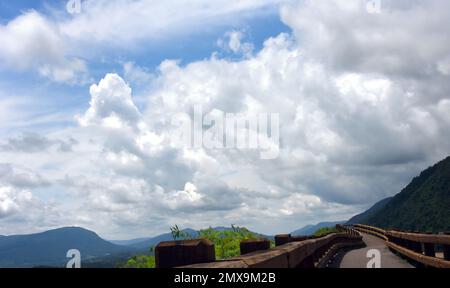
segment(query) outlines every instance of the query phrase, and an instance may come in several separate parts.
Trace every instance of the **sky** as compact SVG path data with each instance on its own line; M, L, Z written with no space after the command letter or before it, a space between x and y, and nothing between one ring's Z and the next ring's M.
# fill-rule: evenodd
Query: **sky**
M266 0L216 1L84 0L78 9L67 9L68 1L1 1L0 6L0 235L27 234L65 226L80 226L94 231L106 239L127 239L167 233L172 225L195 229L236 224L264 234L286 233L311 223L345 220L384 198L396 194L424 169L450 154L450 3L438 0L391 1L339 0ZM195 110L200 107L206 120L230 112L245 117L257 115L276 115L268 134L249 125L235 129L238 136L256 132L259 144L277 150L269 160L261 156L261 147L220 147L180 145L173 136L175 119L195 120ZM190 125L193 135L216 135L211 124Z

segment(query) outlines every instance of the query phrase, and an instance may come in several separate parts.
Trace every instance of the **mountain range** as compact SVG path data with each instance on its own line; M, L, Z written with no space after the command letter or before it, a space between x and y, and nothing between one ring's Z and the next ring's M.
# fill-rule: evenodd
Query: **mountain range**
M329 227L333 227L338 224L343 224L347 221L338 221L334 222L321 222L317 224L313 225L307 225L302 228L301 228L290 233L293 236L305 236L314 234L316 231L322 228Z
M155 237L139 238L128 240L119 240L107 241L98 236L95 232L79 227L65 227L34 234L5 236L0 235L0 268L17 267L17 268L38 267L64 267L70 259L66 257L67 250L76 249L80 251L82 263L82 267L110 268L124 262L134 255L151 254L150 248L156 245L160 242L174 240L171 233L162 234ZM193 237L198 236L199 232L193 229L185 229L181 231ZM231 228L225 227L215 227L215 231L231 230ZM273 236L258 234L262 237L268 238L273 240Z
M156 236L157 237L139 238L128 240L111 240L112 243L132 247L139 249L148 249L156 245L160 242L173 240L173 237L171 233L167 233ZM196 230L188 228L189 229L184 229L180 232L186 233L189 235L195 236L199 234Z
M167 233L154 237L139 238L128 240L105 241L94 232L78 227L65 227L40 233L25 235L0 236L0 267L64 267L68 260L65 255L69 249L78 249L81 253L83 267L114 267L117 263L125 261L133 255L151 253L149 248L154 246L163 241L172 240L172 233ZM362 223L384 228L395 228L407 230L418 230L424 232L450 231L450 157L421 172L416 178L399 193L395 196L383 199L364 212L349 219L346 224ZM308 225L290 233L294 235L311 235L320 228L334 226L346 221L338 221L336 222L322 222L315 225ZM193 229L186 229L182 231L194 237L200 233ZM227 227L215 227L216 231L232 229ZM273 240L273 236L258 234L262 236Z
M155 237L147 238L140 238L128 240L111 240L112 243L122 245L126 245L140 250L144 249L148 249L151 247L156 246L159 242L166 241L170 241L174 239L171 233L165 233ZM182 232L192 237L196 237L199 235L199 231L190 228L182 230ZM233 229L230 227L217 227L213 228L215 231L227 231ZM270 240L274 240L274 236L266 235L254 232L254 233L259 235Z
M136 248L117 245L104 240L95 233L85 229L77 227L66 227L35 234L4 236L0 237L0 267L30 267L41 266L64 267L66 262L69 260L66 256L67 251L71 249L76 249L80 251L82 261L88 262L92 260L113 255L123 255L127 258L130 254L138 252Z
M383 228L394 228L413 231L430 232L436 233L450 230L450 156L422 172L416 177L402 191L393 197L380 201L367 211L350 219L349 224L356 222L367 224Z

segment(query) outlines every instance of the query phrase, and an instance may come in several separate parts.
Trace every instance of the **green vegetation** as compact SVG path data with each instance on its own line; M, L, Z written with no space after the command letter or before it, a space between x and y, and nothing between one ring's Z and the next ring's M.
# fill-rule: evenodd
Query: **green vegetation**
M191 235L179 229L180 228L176 225L170 228L173 239L176 240L192 239L197 238L207 239L214 243L215 247L216 259L225 259L241 255L240 254L240 242L246 240L259 239L261 236L250 231L246 228L232 225L230 229L222 229L218 230L211 228L205 229L198 231L198 235ZM138 255L129 259L125 265L122 266L125 268L155 268L155 260L154 256L144 255ZM149 252L153 252L153 248L151 248ZM270 245L274 246L273 241Z
M154 256L144 255L136 255L138 256L134 256L127 261L123 268L155 268L155 258Z
M126 264L119 265L119 268L155 268L156 266L155 257L153 256L154 252L154 247L150 247L149 252L152 255L136 255L127 260Z
M362 224L367 224L387 229L394 228L406 230L426 232L431 231L435 233L450 230L450 157L423 171L418 177L413 179L411 183L398 194L391 199L384 207L366 219Z
M178 225L173 225L175 226L170 227L171 233L174 240L183 240L195 238L193 236L188 233L183 231L179 229Z
M216 259L226 259L231 257L240 256L240 242L246 240L257 239L262 238L258 235L248 230L247 228L239 227L232 225L232 230L226 230L218 231L211 228L199 231L199 238L207 239L214 243L215 247Z
M371 207L367 210L361 213L354 216L350 219L348 220L346 224L349 225L360 224L367 220L368 218L372 216L383 208L393 197L389 197L384 199L383 199L376 203Z
M318 229L313 235L313 236L320 237L325 236L332 233L336 233L340 232L335 228L337 227L325 227Z

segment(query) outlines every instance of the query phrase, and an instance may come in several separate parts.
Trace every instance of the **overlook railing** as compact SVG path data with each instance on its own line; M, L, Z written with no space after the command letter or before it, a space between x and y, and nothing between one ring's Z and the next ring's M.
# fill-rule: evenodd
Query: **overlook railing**
M156 246L155 251L156 263L157 267L162 268L180 267L187 268L306 268L325 267L331 258L339 250L348 247L353 247L364 246L360 233L353 228L337 225L338 233L333 233L320 237L309 236L293 237L288 234L275 236L276 247L271 249L269 240L265 239L243 241L240 245L242 255L228 259L215 261L214 246L209 240L202 239L179 241L162 242Z
M391 250L400 255L413 261L417 265L439 268L450 268L450 234L445 232L438 234L398 231L399 230L385 230L375 227L357 224L353 226L358 231L370 234L386 240L386 244ZM437 248L442 248L442 257L438 257Z
M380 238L384 240L388 240L388 238L386 236L386 231L382 229L379 228L366 225L359 224L355 224L354 227L358 231L373 235Z

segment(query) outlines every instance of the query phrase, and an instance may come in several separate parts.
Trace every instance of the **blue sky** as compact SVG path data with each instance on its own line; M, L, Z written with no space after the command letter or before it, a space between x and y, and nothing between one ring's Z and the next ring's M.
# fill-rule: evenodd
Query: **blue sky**
M175 59L182 65L211 57L212 53L219 52L221 57L238 60L240 57L218 47L217 41L224 36L226 32L234 30L245 31L246 40L252 42L256 51L261 49L264 41L268 38L290 30L279 18L277 5L272 5L256 13L252 13L198 30L180 34L175 37L153 40L144 40L137 45L127 46L112 49L101 45L97 48L85 50L80 53L86 61L89 68L90 80L83 83L61 83L49 80L33 71L4 69L0 69L0 87L5 94L14 94L39 100L33 112L33 116L64 111L70 112L81 111L86 108L90 97L88 93L89 86L99 80L107 73L111 72L123 74L123 63L129 62L138 63L139 67L150 73L157 73L156 69L163 60L170 59ZM33 10L51 19L69 19L73 17L65 9L66 1L0 1L0 23L5 24L26 12ZM13 132L15 133L29 129L45 129L57 125L67 125L70 120L62 123L45 123L50 126L42 125L22 128ZM133 88L139 90L139 85ZM33 91L32 96L29 91Z
M170 226L201 228L212 226L242 225L261 233L272 234L293 231L306 224L347 219L381 199L399 192L417 173L449 154L450 106L449 4L436 0L395 1L383 0L379 12L367 8L367 0L314 1L310 0L190 0L84 0L79 14L68 14L65 1L0 1L0 234L31 233L64 226L81 226L93 230L109 240L155 235L167 231ZM194 119L194 107L201 107L205 118L236 112L245 117L278 115L278 139L249 126L234 133L257 133L259 147L241 149L180 146L173 138L176 119ZM194 134L211 132L212 126L190 126ZM262 159L259 152L265 149L276 151L275 159Z
M34 9L44 13L46 9L45 8L47 1L17 0L19 1L2 1L0 4L0 8L1 13L0 18L3 24L8 21L14 18L18 15L27 10ZM56 1L62 5L63 1Z

